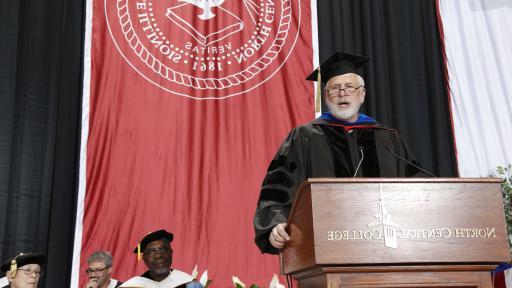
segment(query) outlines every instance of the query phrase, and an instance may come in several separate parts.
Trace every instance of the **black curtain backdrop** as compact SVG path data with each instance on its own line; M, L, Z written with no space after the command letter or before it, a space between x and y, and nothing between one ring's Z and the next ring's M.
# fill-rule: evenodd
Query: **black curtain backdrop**
M40 287L69 287L76 199L77 167L81 81L83 2L62 0L40 1L18 0L14 1L0 1L0 259L4 261L20 252L35 251L48 255L45 275L41 280Z
M388 126L398 129L425 168L438 176L453 177L457 173L451 123L448 106L448 99L443 76L444 67L437 24L435 0L389 0L385 1L365 0L318 0L318 21L320 56L321 61L326 58L335 50L351 52L368 56L372 59L365 69L367 94L362 111Z
M84 6L83 1L52 0L44 1L0 1L0 259L4 260L21 251L33 251L45 253L49 257L41 287L69 287L77 191L77 162L79 151L79 139ZM318 0L320 56L324 58L337 49L367 55L373 58L366 70L367 96L364 112L392 127L399 129L426 168L439 176L454 176L456 172L451 128L442 74L443 69L437 26L434 0L395 0L383 1L361 0Z

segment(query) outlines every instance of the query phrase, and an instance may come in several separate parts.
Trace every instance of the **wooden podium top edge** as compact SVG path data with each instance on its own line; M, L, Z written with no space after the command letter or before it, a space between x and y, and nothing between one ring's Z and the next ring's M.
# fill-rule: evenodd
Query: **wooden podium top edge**
M418 178L368 178L360 177L356 178L348 177L345 178L308 178L297 187L295 198L298 198L301 193L309 186L312 184L325 184L346 183L344 184L356 183L360 184L364 183L368 184L379 183L429 183L433 184L450 183L457 183L461 184L466 183L473 183L501 184L504 179L493 177L458 178L454 177ZM291 217L295 212L296 201L294 199L287 223L289 224Z
M452 177L420 178L367 178L361 177L355 178L351 177L339 178L327 178L308 178L297 187L295 198L298 198L305 188L312 184L322 184L345 183L345 184L352 183L359 183L357 184L365 183L369 184L378 183L434 183L438 184L443 183L457 183L461 184L466 183L474 183L501 184L504 179L493 177L485 177L463 178ZM296 201L293 201L291 210L289 214L289 218L287 222L289 222L290 218L295 212Z
M504 179L493 177L485 177L463 178L451 177L407 178L367 178L361 177L355 178L351 177L341 178L332 178L308 178L297 187L295 198L298 198L305 188L312 184L356 183L430 183L434 183L438 184L443 183L473 183L501 184ZM296 201L294 199L291 210L288 216L288 224L289 224L291 217L295 212Z
M345 183L345 184L352 183L359 183L357 184L365 183L369 184L378 183L434 183L438 184L443 183L474 183L501 184L504 179L493 177L485 177L463 178L452 177L420 178L369 178L359 177L357 178L349 177L343 178L308 178L297 187L295 198L298 198L299 194L307 187L312 184L322 184ZM296 201L293 201L292 208L289 215L290 217L295 211Z
M500 178L490 177L468 178L444 178L438 177L440 178L308 178L303 184L299 185L302 186L308 183L312 184L323 183L500 183L504 180Z

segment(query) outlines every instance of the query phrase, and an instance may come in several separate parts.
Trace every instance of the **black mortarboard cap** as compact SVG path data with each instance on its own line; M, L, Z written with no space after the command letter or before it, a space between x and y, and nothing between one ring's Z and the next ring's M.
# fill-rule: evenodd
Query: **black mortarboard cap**
M30 253L21 253L16 256L8 260L1 265L1 271L4 273L11 270L11 265L18 268L14 268L14 270L25 265L30 264L38 264L41 266L43 266L45 259L44 255L40 254Z
M140 249L141 253L145 249L146 245L153 241L164 239L169 240L167 241L172 242L173 238L173 234L162 229L162 230L155 231L147 234L140 242ZM139 253L139 246L137 246L134 250L135 254Z
M312 81L317 81L318 73L320 68L321 78L321 82L326 83L330 78L348 73L353 73L357 74L361 76L360 70L366 62L370 60L369 58L364 56L350 53L342 52L335 52L330 56L321 64L319 68L315 69L306 79Z

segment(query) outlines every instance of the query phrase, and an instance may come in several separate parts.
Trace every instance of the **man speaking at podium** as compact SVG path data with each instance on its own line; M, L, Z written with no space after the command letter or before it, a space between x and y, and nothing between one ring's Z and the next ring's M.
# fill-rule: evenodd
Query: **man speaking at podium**
M308 178L323 177L417 177L432 175L422 169L397 131L380 125L376 120L359 112L366 95L365 83L360 70L369 59L363 56L353 54L336 52L325 61L306 80L318 80L326 85L322 95L329 111L309 123L292 129L269 165L261 190L254 219L256 237L255 242L263 253L278 254L280 248L284 247L289 238L286 229L286 223L297 187Z

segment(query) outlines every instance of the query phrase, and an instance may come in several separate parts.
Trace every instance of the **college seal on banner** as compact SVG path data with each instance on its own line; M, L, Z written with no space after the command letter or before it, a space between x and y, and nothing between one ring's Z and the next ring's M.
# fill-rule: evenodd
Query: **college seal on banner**
M196 99L221 99L245 93L261 85L271 78L285 63L293 49L299 34L301 11L300 0L175 0L171 1L141 0L105 0L105 15L109 31L118 50L131 67L147 80L158 87L173 94Z

